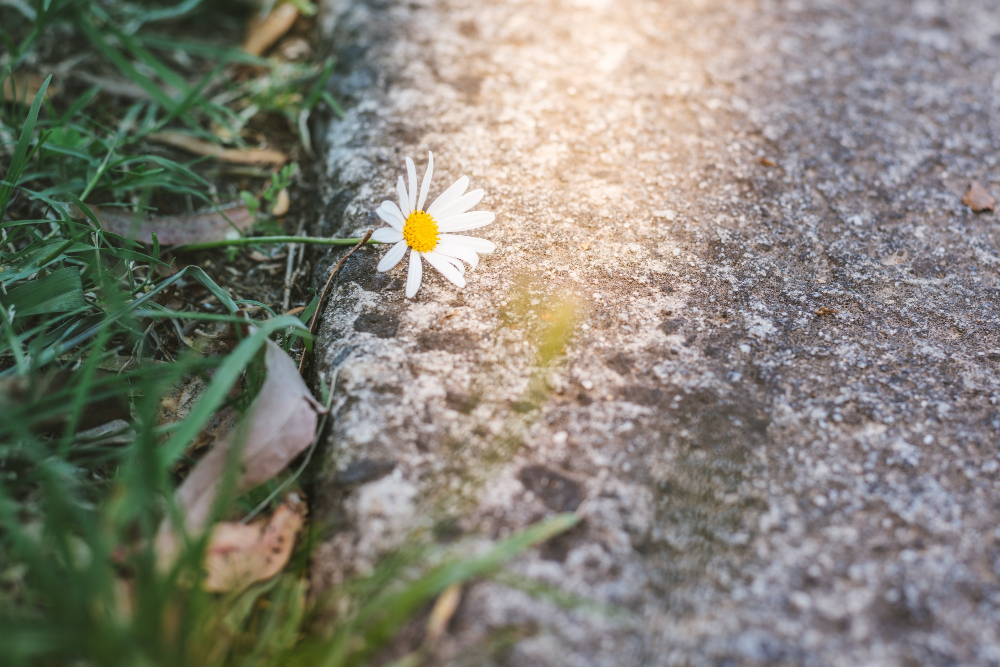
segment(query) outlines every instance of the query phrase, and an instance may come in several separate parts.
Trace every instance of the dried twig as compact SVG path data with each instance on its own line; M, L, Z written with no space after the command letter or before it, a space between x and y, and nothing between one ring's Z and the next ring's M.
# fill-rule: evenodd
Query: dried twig
M289 244L284 283L284 290L282 306L282 312L287 312L290 304L290 299L293 282L293 273L297 247L295 243ZM301 223L297 235L302 235L303 226Z
M235 164L250 164L265 163L280 166L288 161L289 156L281 151L273 149L254 149L224 148L196 138L185 133L164 131L150 134L146 138L150 141L172 146L196 154Z
M373 229L369 229L362 239L343 257L341 258L330 273L327 281L323 289L320 294L319 300L310 322L309 329L310 334L314 334L316 325L323 308L326 295L334 277L346 260L368 241L373 233ZM303 353L300 361L299 368L300 375L303 371L307 355L307 349L303 349Z
M426 632L424 640L418 649L395 663L398 667L418 667L426 663L432 656L441 638L444 634L461 600L461 584L452 584L440 594L432 610L426 626Z
M299 10L294 4L290 2L276 6L263 20L254 20L251 24L250 29L242 49L252 55L261 55L291 29L299 15Z

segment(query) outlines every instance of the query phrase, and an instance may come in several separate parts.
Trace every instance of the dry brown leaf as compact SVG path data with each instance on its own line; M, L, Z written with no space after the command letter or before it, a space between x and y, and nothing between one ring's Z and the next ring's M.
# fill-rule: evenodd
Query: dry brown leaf
M283 3L273 8L265 19L252 21L249 27L249 31L243 46L244 51L253 55L261 55L288 31L299 17L299 10L291 3Z
M305 503L293 494L286 498L271 516L246 525L236 522L224 522L216 525L212 532L206 554L205 568L207 575L203 586L213 592L227 592L241 589L253 583L273 577L286 565L292 552L296 536L302 528L306 511Z
M996 205L997 201L978 181L972 181L962 201L975 212L993 211Z
M285 252L278 253L273 256L268 255L257 250L252 250L248 255L250 259L258 263L265 262L270 262L285 259L287 255Z
M178 148L202 156L207 156L230 163L239 164L254 164L263 163L281 165L288 161L288 156L283 152L273 149L227 149L199 139L185 133L168 131L150 134L148 138L153 141Z
M155 233L160 244L171 245L198 243L223 240L237 234L237 229L245 232L252 226L254 219L245 204L239 204L226 209L221 209L221 213L217 211L208 211L187 215L158 216L146 215L137 220L134 214L124 209L105 207L91 207L104 230L147 244L152 244L152 234ZM71 207L75 216L83 215L75 207Z
M283 188L279 192L271 212L276 217L281 217L288 213L290 206L290 197L287 188Z
M203 457L177 490L176 497L184 515L186 531L196 534L203 530L208 519L224 473L229 450L233 443L242 440L240 475L236 486L239 493L271 479L311 444L315 433L318 415L325 412L325 408L314 399L292 360L277 344L269 340L266 344L265 361L267 376L259 393L249 407L243 421L225 437L220 439L211 451ZM176 535L166 519L160 527L157 544L163 563L172 562L177 546Z
M425 641L431 644L436 643L444 633L450 620L456 611L461 599L461 584L452 584L441 593L433 608L426 626L426 637Z
M831 315L841 312L837 309L831 308L830 307L822 306L815 311L816 316L822 316Z
M40 89L46 77L31 73L16 73L4 78L0 88L0 99L4 102L23 102L30 104ZM51 98L59 94L59 88L50 83L46 91L46 96Z

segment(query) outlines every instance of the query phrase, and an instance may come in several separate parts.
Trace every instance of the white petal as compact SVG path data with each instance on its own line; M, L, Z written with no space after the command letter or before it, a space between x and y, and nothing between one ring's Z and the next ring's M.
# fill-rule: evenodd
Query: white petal
M406 160L406 164L408 176L408 197L409 207L411 211L416 210L417 188L417 179L415 166L413 160L407 156Z
M453 266L459 271L460 275L464 276L466 271L464 264L456 258L445 255L436 250L435 252L439 255L446 261Z
M479 259L475 251L465 245L458 243L441 240L436 246L435 251L447 256L457 258L468 263L473 270L478 265Z
M381 205L375 212L378 217L397 230L401 231L405 223L405 219L402 214L398 206L394 202L388 201L384 201Z
M444 232L451 232L466 231L479 228L492 223L495 219L495 213L484 211L474 211L450 217L446 222L439 222L439 231Z
M448 280L460 288L466 286L466 281L459 271L445 257L432 252L422 254L424 258Z
M415 251L411 251L410 255L408 272L405 290L405 296L410 299L416 294L421 284L422 276L422 271L421 254Z
M482 199L484 195L484 189L476 189L460 197L448 205L439 209L435 218L439 223L444 222L454 215L464 213L468 211L478 204Z
M459 198L467 190L469 183L469 178L466 176L462 176L434 201L427 210L426 212L433 217L437 217L437 212Z
M397 229L390 227L386 227L375 230L371 236L371 240L381 243L396 243L403 240L402 233Z
M418 210L423 210L433 173L433 154L429 150L428 157L428 165L422 183L416 208Z
M470 236L447 234L441 234L439 237L439 242L447 242L450 244L462 245L478 253L483 254L492 253L496 248L496 244L488 240Z
M408 217L412 210L409 204L409 196L407 193L403 177L399 176L397 183L397 194L399 199L401 212L404 220Z
M407 246L404 241L399 241L385 254L377 266L378 272L385 272L395 267L402 259L405 253Z

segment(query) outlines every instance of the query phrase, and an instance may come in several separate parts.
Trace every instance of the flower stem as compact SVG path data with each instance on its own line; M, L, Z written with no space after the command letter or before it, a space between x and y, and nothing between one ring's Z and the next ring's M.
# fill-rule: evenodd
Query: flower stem
M257 237L245 237L175 246L173 250L193 251L200 250L206 250L224 247L271 244L290 243L342 246L351 246L359 244L362 238L335 238L291 236L261 236ZM369 239L366 244L377 244L381 242Z

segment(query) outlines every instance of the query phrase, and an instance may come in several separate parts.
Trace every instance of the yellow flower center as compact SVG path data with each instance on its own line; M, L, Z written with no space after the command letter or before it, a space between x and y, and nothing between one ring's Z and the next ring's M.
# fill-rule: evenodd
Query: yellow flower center
M403 232L404 239L409 247L418 252L429 252L434 250L438 242L438 226L435 219L422 210L412 211L405 222Z

